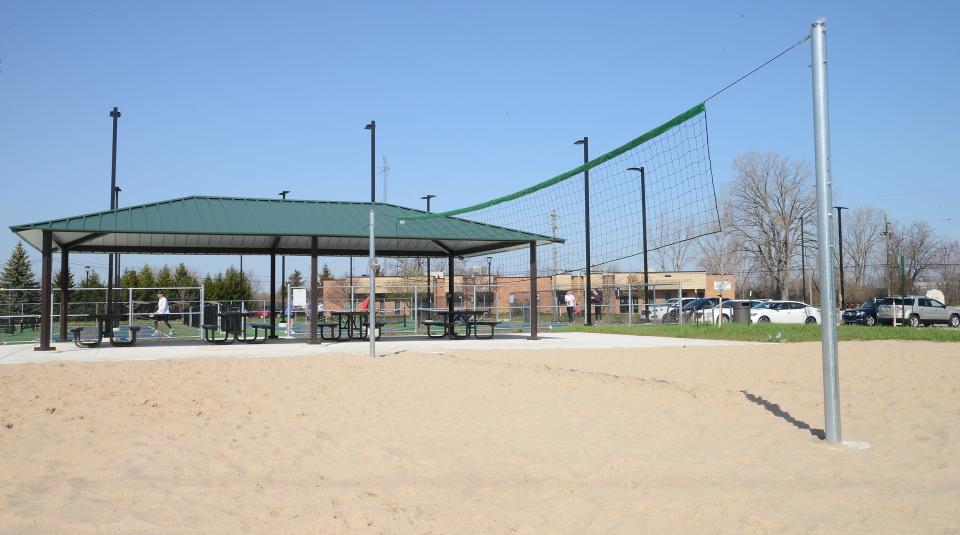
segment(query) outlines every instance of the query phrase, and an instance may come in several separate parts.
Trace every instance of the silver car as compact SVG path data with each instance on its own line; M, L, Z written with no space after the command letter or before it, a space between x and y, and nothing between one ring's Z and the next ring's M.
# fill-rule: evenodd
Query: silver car
M947 306L936 299L924 296L907 296L905 297L888 297L882 300L877 309L877 320L882 324L893 324L894 320L898 324L905 324L916 328L921 325L946 324L952 327L960 327L960 308Z

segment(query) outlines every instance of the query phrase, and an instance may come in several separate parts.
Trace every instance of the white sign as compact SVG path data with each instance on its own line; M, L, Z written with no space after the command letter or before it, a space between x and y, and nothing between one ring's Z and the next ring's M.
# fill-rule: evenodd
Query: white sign
M714 280L714 291L727 291L731 289L731 282L727 280Z
M293 302L294 307L306 308L307 304L307 293L305 288L296 288L292 290Z

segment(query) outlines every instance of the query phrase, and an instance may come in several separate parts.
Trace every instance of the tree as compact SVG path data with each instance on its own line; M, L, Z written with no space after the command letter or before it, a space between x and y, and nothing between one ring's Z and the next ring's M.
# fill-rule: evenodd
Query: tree
M905 275L909 283L906 291L912 291L918 279L931 269L936 258L941 244L934 234L933 230L926 221L915 221L901 233L902 239L899 254L904 255Z
M174 275L174 285L178 287L196 287L200 285L196 275L187 268L184 263L180 263L175 270Z
M164 264L162 268L157 273L155 281L156 286L160 288L170 288L176 286L174 276L168 264Z
M68 267L67 274L67 287L72 288L76 287L72 271ZM61 272L57 271L53 278L52 285L54 289L59 289L61 282Z
M844 264L849 267L855 285L860 286L867 284L868 270L884 238L884 228L886 216L882 210L870 207L855 208L846 219L843 226Z
M799 247L800 216L809 221L814 209L814 191L809 165L806 161L796 161L772 152L762 154L751 152L737 156L733 164L736 174L730 189L731 231L738 239L738 253L752 260L761 276L767 278L770 295L789 300L789 277L794 257Z
M318 276L320 281L333 279L334 277L327 263L324 263L322 267L321 271Z
M304 287L304 280L302 274L299 270L295 269L288 277L288 286L293 288L297 288Z
M14 248L0 276L0 287L7 289L33 289L38 287L29 258L22 242L18 242ZM33 301L38 302L38 295L31 295L36 292L13 291L15 292L4 292L4 301L8 304L14 304L27 303Z

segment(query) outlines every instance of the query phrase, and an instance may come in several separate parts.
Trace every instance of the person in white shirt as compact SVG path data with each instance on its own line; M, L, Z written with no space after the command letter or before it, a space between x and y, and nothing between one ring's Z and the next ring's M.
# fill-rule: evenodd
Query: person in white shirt
M573 323L574 319L574 313L576 305L576 300L573 292L568 290L564 297L568 318L568 323Z
M167 298L164 296L163 292L158 292L158 301L157 310L154 314L155 323L154 327L157 331L160 320L165 324L172 335L173 331L171 324L169 322L169 307Z

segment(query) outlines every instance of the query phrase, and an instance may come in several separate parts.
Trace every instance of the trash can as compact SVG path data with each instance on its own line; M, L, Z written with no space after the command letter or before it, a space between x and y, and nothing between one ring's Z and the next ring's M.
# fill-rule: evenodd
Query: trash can
M751 301L740 301L732 303L733 309L733 322L738 323L749 324L750 322Z

